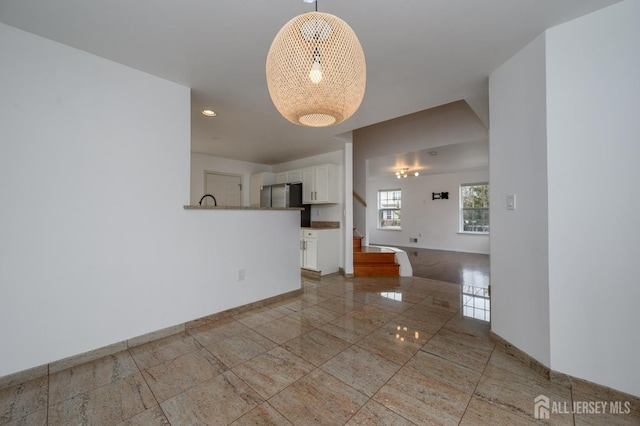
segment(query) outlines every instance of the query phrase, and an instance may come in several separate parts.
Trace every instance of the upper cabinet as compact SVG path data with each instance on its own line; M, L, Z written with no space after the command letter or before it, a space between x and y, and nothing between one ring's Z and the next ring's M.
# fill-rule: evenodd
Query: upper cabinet
M276 176L274 173L266 172L255 174L250 176L250 205L255 207L256 206L260 206L260 194L262 186L269 185L276 183Z
M295 169L297 170L292 170L287 172L287 183L295 183L302 182L302 174L300 169Z
M324 164L316 166L302 169L301 173L303 194L303 204L309 204L338 203L338 167L333 164Z
M260 206L260 191L262 186L277 183L297 183L302 182L303 198L303 204L330 204L339 202L338 196L339 192L339 169L337 165L333 164L324 164L306 168L291 170L277 173L277 174L265 172L257 174L251 176L250 200L251 206Z
M276 175L276 183L295 183L302 182L301 169L297 169L278 173Z

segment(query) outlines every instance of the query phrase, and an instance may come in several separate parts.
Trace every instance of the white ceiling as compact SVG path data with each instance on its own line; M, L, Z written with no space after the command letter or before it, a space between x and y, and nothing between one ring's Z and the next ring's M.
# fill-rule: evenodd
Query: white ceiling
M465 98L483 121L488 124L487 81L490 73L545 29L617 2L613 0L321 0L317 10L339 16L354 29L363 47L367 63L367 87L362 105L353 117L338 126L316 129L293 125L280 116L269 98L264 74L266 55L275 34L290 18L315 8L301 0L275 0L259 1L237 0L0 0L0 22L43 36L192 88L192 150L222 157L266 164L274 164L341 149L343 142L340 135L356 129ZM205 108L214 109L219 115L214 118L203 117L199 111Z
M403 168L408 168L410 176L417 171L420 176L487 169L489 165L489 140L483 140L450 145L411 152L398 153L393 155L368 159L368 178L385 178L394 177L395 172Z

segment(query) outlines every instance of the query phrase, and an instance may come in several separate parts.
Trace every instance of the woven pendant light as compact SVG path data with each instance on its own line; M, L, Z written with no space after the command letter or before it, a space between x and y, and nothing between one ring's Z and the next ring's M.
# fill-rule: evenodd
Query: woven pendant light
M333 15L316 11L303 14L292 19L278 32L268 52L266 64L266 78L271 99L281 115L294 124L313 127L321 127L338 124L352 116L360 105L365 92L366 78L366 66L363 50L353 30L341 19Z

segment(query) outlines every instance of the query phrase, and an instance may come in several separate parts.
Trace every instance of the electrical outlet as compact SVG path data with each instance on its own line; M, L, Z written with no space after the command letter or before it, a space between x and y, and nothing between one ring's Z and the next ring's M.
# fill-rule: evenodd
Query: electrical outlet
M245 269L240 269L238 272L238 281L244 281L245 279Z
M410 240L410 242L415 243L419 242L418 241L418 239L416 238L411 237Z

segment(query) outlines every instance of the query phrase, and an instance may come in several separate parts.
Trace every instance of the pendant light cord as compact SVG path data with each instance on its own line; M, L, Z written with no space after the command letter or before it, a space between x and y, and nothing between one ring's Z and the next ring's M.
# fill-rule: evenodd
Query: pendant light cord
M311 3L315 3L315 10L317 13L318 9L318 4L317 6L318 1L316 0L303 0L303 2L308 4Z

